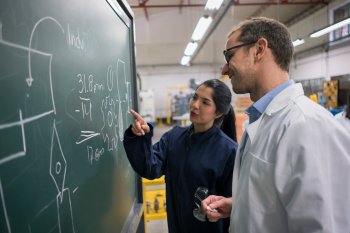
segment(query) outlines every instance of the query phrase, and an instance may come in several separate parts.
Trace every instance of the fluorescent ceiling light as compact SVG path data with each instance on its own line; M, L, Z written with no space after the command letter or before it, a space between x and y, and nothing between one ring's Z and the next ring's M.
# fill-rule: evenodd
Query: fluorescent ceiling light
M292 42L294 47L298 46L304 43L305 41L302 39L297 39Z
M188 66L191 59L191 57L189 56L183 56L181 60L181 65L187 65Z
M223 2L223 0L208 0L205 6L205 10L218 10L221 6L221 5Z
M318 31L311 34L310 37L314 38L317 37L321 36L335 30L344 26L350 24L350 18L346 18L348 19L344 19L344 20L329 26Z
M184 52L184 54L188 56L192 56L198 45L196 42L192 42L188 43Z
M201 40L206 31L210 25L212 21L212 18L210 17L201 17L192 35L192 40L195 41Z

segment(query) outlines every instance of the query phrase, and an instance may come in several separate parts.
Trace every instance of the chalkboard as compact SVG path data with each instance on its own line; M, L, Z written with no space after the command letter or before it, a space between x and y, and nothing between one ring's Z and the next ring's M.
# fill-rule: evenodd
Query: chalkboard
M137 202L137 178L128 162L122 143L124 130L134 118L128 112L128 108L136 108L136 84L133 15L124 1L110 0L1 0L0 5L0 233L103 233L128 232L138 213Z

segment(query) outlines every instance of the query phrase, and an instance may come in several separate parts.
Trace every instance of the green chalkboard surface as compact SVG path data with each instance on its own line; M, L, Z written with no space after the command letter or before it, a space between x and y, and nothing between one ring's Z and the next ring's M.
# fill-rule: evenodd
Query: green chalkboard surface
M108 0L1 0L0 5L0 233L102 233L129 232L132 219L136 212L137 196L137 178L128 162L122 143L124 130L134 118L128 113L128 108L136 108L136 78L135 65L133 16L124 0Z

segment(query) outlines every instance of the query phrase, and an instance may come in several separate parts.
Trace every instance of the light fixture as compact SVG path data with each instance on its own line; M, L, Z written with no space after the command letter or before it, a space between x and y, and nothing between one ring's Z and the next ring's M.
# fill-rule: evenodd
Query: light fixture
M188 56L192 56L192 55L196 49L198 45L198 43L196 42L189 42L186 47L186 48L184 52L184 54Z
M336 23L331 25L327 27L317 31L311 34L310 37L314 38L317 37L321 36L335 30L344 26L350 24L350 18L348 18Z
M221 6L221 5L223 2L223 0L208 0L205 6L205 10L218 10Z
M182 57L181 61L181 65L185 65L183 66L187 65L188 66L191 59L191 57L190 56L186 56L186 55Z
M192 35L192 40L195 41L201 40L206 31L210 25L212 21L212 17L208 16L210 17L201 17Z
M305 40L304 42L304 39L298 39L300 38L297 39L292 42L294 47L298 46L302 44L304 44Z

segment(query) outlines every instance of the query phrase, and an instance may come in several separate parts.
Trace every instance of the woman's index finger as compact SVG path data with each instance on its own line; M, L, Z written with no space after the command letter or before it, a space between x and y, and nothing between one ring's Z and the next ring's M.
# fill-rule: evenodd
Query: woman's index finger
M131 109L129 109L129 111L137 120L141 120L144 121L142 117L135 111Z

